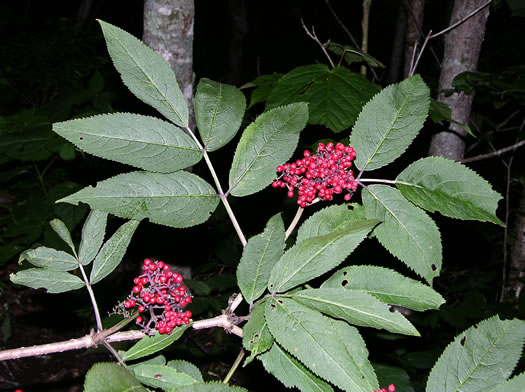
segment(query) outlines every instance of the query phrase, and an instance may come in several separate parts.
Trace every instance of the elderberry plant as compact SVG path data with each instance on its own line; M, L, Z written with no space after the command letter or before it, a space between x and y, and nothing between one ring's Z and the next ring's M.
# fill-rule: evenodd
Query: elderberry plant
M382 90L342 66L313 65L297 68L279 79L266 100L266 110L242 131L234 154L225 191L212 163L211 153L229 143L239 130L246 107L245 95L234 87L202 78L197 87L194 106L198 133L189 128L189 112L172 70L162 57L120 28L101 22L109 53L126 86L141 100L156 109L166 120L136 114L118 113L83 118L54 124L54 131L87 153L130 165L140 169L109 178L60 200L71 204L86 203L93 209L84 226L78 254L67 228L58 220L51 225L72 250L72 254L42 247L24 252L20 258L36 266L11 275L11 281L55 293L86 287L92 299L101 341L112 350L101 327L93 287L117 267L139 222L145 220L180 229L204 223L222 201L244 249L236 271L240 293L217 318L191 321L192 313L181 309L191 301L180 276L171 272L164 263L144 260L142 275L136 277L129 297L118 308L137 323L148 335L124 353L113 352L121 364L105 363L94 365L86 377L85 391L159 388L166 391L241 391L238 387L204 381L198 369L186 361L167 361L161 356L148 360L141 359L164 349L190 328L220 327L241 337L243 347L250 353L243 366L256 359L287 387L296 387L303 391L333 391L333 387L353 392L409 390L410 386L386 381L380 389L381 367L370 363L368 349L360 332L364 327L418 338L419 332L394 306L419 311L439 308L445 301L431 286L443 263L439 229L427 212L438 212L445 216L503 224L494 214L500 197L483 178L462 164L437 157L422 158L408 166L394 179L369 178L364 175L392 163L407 149L422 128L429 110L429 89L418 75ZM493 317L462 333L448 346L429 376L426 392L471 391L501 391L523 386L524 374L508 379L519 358L525 336L524 322ZM289 198L298 195L296 216L286 229L281 213L271 217L261 233L246 239L228 199L255 194L269 186L287 189ZM343 264L357 247L364 241L376 241L412 271L408 277L391 268L353 263L326 275ZM334 144L318 144L315 155L308 150L290 164L305 124L322 124L339 133L353 126L349 140ZM107 214L130 219L104 243ZM302 213L318 201L328 202L343 192L342 204L333 204L316 211L300 224ZM214 184L182 169L198 164L204 158ZM249 303L250 314L239 317L233 313L241 299ZM345 203L361 189L361 203ZM298 226L294 244L287 248L286 241ZM70 271L78 270L83 279ZM242 361L243 350L235 364Z

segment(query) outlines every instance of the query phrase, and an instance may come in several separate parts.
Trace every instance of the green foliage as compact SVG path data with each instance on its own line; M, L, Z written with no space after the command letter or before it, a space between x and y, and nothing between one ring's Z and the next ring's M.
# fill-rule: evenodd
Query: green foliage
M378 60L366 53L350 45L343 45L333 42L329 42L324 45L326 49L339 56L349 65L353 63L359 63L364 62L370 66L376 68L385 68L385 65Z
M79 201L89 204L91 208L105 211L124 218L140 220L148 217L151 222L174 227L186 227L196 225L207 220L218 204L219 199L213 188L206 182L194 174L182 171L166 174L146 172L133 172L119 175L104 181L99 182L95 188L90 186L59 201L77 205Z
M52 219L54 220L50 221L50 225L53 229L64 242L69 246L71 250L75 253L75 247L72 240L71 235L65 223L58 219Z
M390 85L377 94L364 106L354 127L349 141L357 153L355 164L361 170L374 170L389 164L400 156L412 142L422 127L429 111L429 97L430 91L418 74L398 84Z
M394 384L397 390L404 392L415 392L410 383L410 378L408 374L403 368L373 363L374 369L379 381L379 385L383 387L392 384Z
M205 149L211 151L217 150L227 144L236 134L241 124L246 106L246 100L242 92L234 87L207 79L201 79L197 87L194 107L197 126Z
M14 283L30 287L35 289L42 288L46 288L48 293L60 293L78 289L84 286L85 284L81 279L71 273L60 271L54 271L42 268L29 268L10 275L10 280Z
M200 371L196 366L189 362L182 360L171 360L166 365L170 367L178 371L178 372L186 374L198 382L204 382L202 375Z
M183 169L196 163L202 158L202 154L193 140L179 128L165 121L152 117L127 113L115 113L61 122L53 124L53 130L82 150L93 155L123 163L139 168L155 172L168 173Z
M84 265L88 265L95 257L98 253L103 242L105 233L108 214L105 212L97 210L91 210L82 229L81 240L79 247L78 257L81 264Z
M446 216L463 219L486 221L502 225L504 224L495 215L498 202L502 197L492 189L491 185L473 171L459 163L438 157L429 157L414 162L396 177L396 187L402 192L405 197L415 204L431 212L438 211Z
M185 326L182 326L174 330L172 334L168 335L162 335L157 332L152 336L147 336L143 338L122 355L122 360L128 361L138 359L155 353L167 347L180 338L189 325Z
M368 392L378 388L376 378L372 367L368 360L368 352L364 342L356 329L342 321L333 320L324 316L317 312L299 304L290 298L273 298L267 302L265 314L270 331L280 345L304 364L313 373L346 391L359 392Z
M308 106L304 103L296 103L274 109L264 113L245 129L239 142L235 153L229 175L229 192L235 196L246 196L258 192L271 183L275 177L275 168L291 157L297 146L299 134L305 126L308 115Z
M87 373L84 385L85 392L117 392L128 391L145 392L147 391L134 376L132 372L115 363L97 363Z
M362 193L363 203L366 217L370 219L379 219L383 221L374 231L375 236L384 247L408 266L430 283L434 277L439 275L442 262L442 252L440 234L437 227L431 218L422 210L407 201L399 191L391 187L383 185L369 185Z
M145 45L141 41L124 31L103 21L99 21L107 44L109 53L113 61L115 67L119 72L124 83L134 95L142 101L150 105L175 124L184 128L188 127L188 107L176 80L175 74L166 61L157 53Z
M274 340L268 329L267 323L264 317L265 309L265 302L260 302L255 305L249 316L249 321L243 326L243 346L252 353L250 355L245 361L244 366L251 362L254 358L272 347Z
M77 260L71 255L63 251L45 247L39 247L39 248L28 250L21 254L19 260L20 265L25 259L35 266L45 268L51 271L70 271L75 269L78 267Z
M521 373L521 374L516 376L509 380L508 380L494 388L489 391L491 392L498 392L519 391L523 391L525 388L525 373Z
M353 125L362 107L378 90L377 86L371 83L359 74L353 73L343 67L335 67L331 69L322 64L311 65L298 67L283 76L277 83L266 100L266 110L270 110L279 106L295 102L309 102L309 114L308 124L323 124L335 132L341 132Z
M250 303L259 298L264 292L268 283L272 269L282 256L285 244L285 228L280 214L277 214L269 220L265 228L264 232L249 239L243 251L242 257L237 268L237 283L245 300Z
M387 268L372 266L349 266L338 271L322 284L321 288L343 288L353 290L358 290L370 294L385 303L404 307L418 311L422 311L432 309L436 309L445 302L444 298L430 287Z
M475 325L459 335L455 339L445 350L433 368L429 376L426 389L427 392L470 391L490 390L502 383L509 377L520 357L525 339L525 323L520 320L500 320L498 316L494 316Z
M173 390L170 392L247 392L247 390L243 388L229 386L225 384L216 382L210 382L206 383L200 383L189 386L184 387Z
M165 391L169 391L175 388L183 386L195 384L197 381L185 373L177 371L175 368L163 365L151 364L140 364L132 368L136 378L142 383L155 388L160 388Z

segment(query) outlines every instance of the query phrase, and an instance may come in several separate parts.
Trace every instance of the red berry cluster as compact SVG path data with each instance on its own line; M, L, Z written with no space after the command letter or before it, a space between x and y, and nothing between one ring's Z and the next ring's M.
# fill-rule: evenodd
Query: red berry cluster
M131 309L138 306L138 311L141 315L136 318L136 322L148 333L153 329L157 329L160 334L170 334L173 328L184 324L188 325L192 316L191 312L182 310L186 305L192 302L192 297L187 291L186 287L182 284L183 280L182 276L171 271L169 266L161 261L153 261L149 259L145 259L143 265L143 274L134 278L134 285L132 292L128 298L123 304L124 308ZM145 321L145 314L149 315L147 323Z
M378 391L374 390L373 392L395 392L395 388L394 384L391 384L387 387L389 388L382 388L379 390Z
M352 147L339 143L335 145L331 143L318 143L317 152L314 156L309 150L304 151L304 158L298 160L294 163L287 163L276 168L277 172L282 174L271 185L275 188L288 188L288 197L294 197L294 188L298 189L298 199L297 204L303 208L312 203L317 197L326 201L332 200L334 194L340 194L345 190L349 192L343 197L346 201L350 200L358 185L350 168L355 157L356 153Z

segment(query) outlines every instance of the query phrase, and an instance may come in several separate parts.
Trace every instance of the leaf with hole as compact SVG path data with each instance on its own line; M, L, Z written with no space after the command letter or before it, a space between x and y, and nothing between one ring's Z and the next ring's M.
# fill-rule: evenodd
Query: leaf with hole
M170 123L153 117L127 113L113 113L78 119L53 124L53 130L82 150L95 156L130 165L142 169L154 172L168 173L183 169L195 164L202 158L202 153L194 141L179 128Z
M120 217L137 220L148 218L153 223L179 228L197 225L207 220L218 205L219 197L208 183L196 175L183 171L166 174L146 172L133 172L119 175L98 183L95 188L89 186L59 201L76 205L80 202L89 204L91 208L111 213Z
M187 374L182 372L180 372L173 368L165 365L149 364L142 364L132 368L135 376L140 382L151 387L160 388L165 391L168 391L183 386L195 384L197 381Z
M174 123L184 128L188 126L188 107L176 79L175 74L168 63L164 60L162 56L147 46L138 39L121 29L108 23L99 20L106 42L110 56L124 83L137 98L157 109L161 114Z
M251 362L255 357L269 349L272 345L274 340L272 335L270 333L264 316L265 308L265 302L258 302L251 312L248 321L243 328L243 347L251 352L249 357L245 361L243 366L245 366Z

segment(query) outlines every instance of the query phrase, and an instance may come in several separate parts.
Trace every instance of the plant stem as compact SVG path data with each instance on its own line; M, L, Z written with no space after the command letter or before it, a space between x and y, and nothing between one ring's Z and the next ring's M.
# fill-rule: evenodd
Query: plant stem
M369 183L373 182L377 183L396 184L404 184L409 185L409 184L401 182L395 180L377 179L370 178L366 179L359 179L359 182L365 183Z
M293 220L286 231L285 236L285 241L289 237L295 228L299 221L304 211L304 208L300 207L299 206L295 216Z
M221 186L217 175L205 148L203 147L198 139L190 128L186 126L186 131L188 132L195 142L203 154L206 163L209 169L216 186L220 198L225 207L229 217L241 242L243 247L247 245L247 241L233 212L231 208L227 199L227 196L224 192Z
M371 4L372 0L363 0L362 7L363 7L362 28L362 39L361 50L364 54L368 54L368 46L369 24L369 19ZM366 65L361 65L361 75L366 76L367 70Z
M81 263L79 261L78 265L87 288L93 308L94 310L97 328L98 332L102 331L102 325L99 311L95 297L92 288L85 272Z
M223 384L227 384L231 378L241 362L244 356L245 352L243 348L242 347L234 363L226 376L223 381Z

